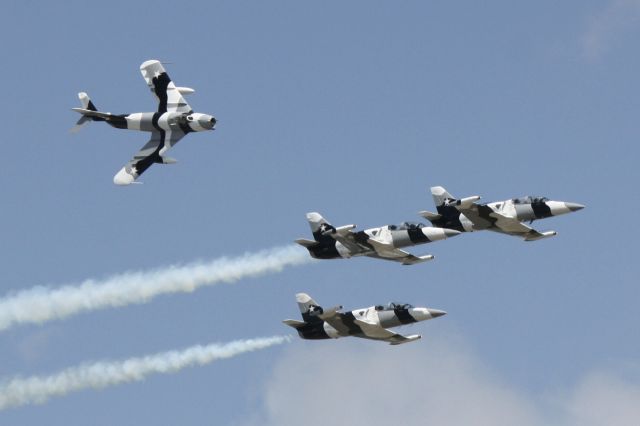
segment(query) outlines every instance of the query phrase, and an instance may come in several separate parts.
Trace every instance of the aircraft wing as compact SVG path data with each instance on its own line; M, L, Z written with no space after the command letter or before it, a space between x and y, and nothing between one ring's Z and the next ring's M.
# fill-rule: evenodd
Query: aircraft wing
M366 245L364 241L360 241L353 232L348 231L346 232L336 232L330 234L335 240L339 242L349 250L353 254L359 254L371 251L370 247Z
M158 113L170 112L189 113L193 110L186 101L179 90L172 81L166 72L162 64L156 60L150 60L143 63L140 68L142 75L153 94L154 93L158 100Z
M370 257L400 262L405 265L409 265L424 262L433 259L433 255L427 255L418 257L407 252L393 247L393 245L376 240L363 233L355 233L345 230L341 232L335 232L330 234L333 238L344 246L354 255L362 254Z
M370 257L399 262L405 265L410 265L434 259L433 255L416 256L400 249L394 247L390 244L384 243L371 238L368 241L374 249L376 251L366 255Z
M379 340L388 342L392 345L396 345L409 342L420 339L420 335L405 336L391 331L380 326L380 325L358 320L353 321L362 331L362 335L354 335L356 337L375 340Z
M511 235L523 237L527 240L535 240L547 237L556 234L552 231L542 233L526 225L513 217L503 215L494 211L487 206L481 205L474 205L468 209L458 209L463 214L472 222L480 228L482 228Z
M420 339L420 335L405 336L391 331L380 326L379 324L355 319L352 315L339 313L334 309L330 312L323 314L322 319L338 331L341 336L351 336L374 340L386 341L393 345L396 345Z
M173 131L155 131L151 133L151 138L117 174L114 178L114 183L121 185L126 185L132 183L154 163L163 163L167 164L176 161L163 156L165 152L173 146L185 135L182 131L175 130Z

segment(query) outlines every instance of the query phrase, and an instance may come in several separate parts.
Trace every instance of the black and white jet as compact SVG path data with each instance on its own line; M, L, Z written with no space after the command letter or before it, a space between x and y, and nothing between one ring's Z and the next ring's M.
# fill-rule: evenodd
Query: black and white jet
M349 336L389 342L391 346L406 343L420 339L420 334L406 336L392 332L388 328L404 325L436 318L446 314L444 311L429 308L417 307L407 304L390 303L386 305L382 305L359 309L344 313L338 312L343 308L339 306L324 310L308 294L300 293L295 296L302 315L303 321L291 320L291 318L282 322L296 329L301 338L315 340L345 337Z
M329 223L317 212L307 213L307 218L315 240L297 239L295 242L307 248L312 257L320 259L349 258L356 256L365 256L399 262L405 265L409 265L423 262L433 259L433 255L416 256L399 249L401 248L440 240L460 234L458 230L427 227L422 224L405 222L399 225L388 225L356 232L352 231L357 225L347 225L336 228Z
M176 87L169 77L161 63L156 60L150 60L143 63L140 67L141 72L152 93L157 97L158 107L156 112L124 114L114 114L98 111L86 93L82 92L78 94L82 107L72 109L82 115L74 130L88 121L103 121L116 128L150 132L150 139L134 157L114 177L113 182L118 185L128 185L132 183L154 163L165 164L171 164L177 161L166 156L166 152L188 133L213 130L217 120L211 115L194 112L182 95L193 94L195 90L185 87Z
M426 211L419 212L422 216L430 221L434 226L466 232L471 232L481 230L489 230L524 238L525 241L533 241L557 235L555 231L540 232L522 223L550 217L577 211L584 208L582 204L550 200L544 197L529 196L484 204L475 203L480 199L480 196L474 196L461 199L456 199L441 186L431 187L431 192L437 209L437 213Z

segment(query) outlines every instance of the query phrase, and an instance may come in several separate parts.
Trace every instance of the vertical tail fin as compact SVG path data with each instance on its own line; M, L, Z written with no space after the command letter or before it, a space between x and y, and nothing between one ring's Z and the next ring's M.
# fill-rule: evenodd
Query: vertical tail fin
M97 109L86 92L81 92L77 94L81 103L82 109L89 111L97 111ZM73 133L78 132L83 125L91 121L95 121L100 120L95 117L85 116L87 115L82 115L78 121L77 121L75 126L69 131Z
M81 102L82 108L88 110L93 111L97 111L97 109L86 92L81 92L77 94Z
M319 319L317 317L323 313L322 307L318 305L316 301L311 298L308 294L304 293L296 293L296 299L304 321L309 322L317 321Z
M455 198L451 194L446 191L446 189L440 186L434 186L436 187L431 187L431 191L435 205L438 207L444 205L446 200L450 200Z
M324 236L325 238L325 232L331 230L335 231L335 227L325 220L319 213L315 212L311 212L306 215L308 221L315 240L320 242Z

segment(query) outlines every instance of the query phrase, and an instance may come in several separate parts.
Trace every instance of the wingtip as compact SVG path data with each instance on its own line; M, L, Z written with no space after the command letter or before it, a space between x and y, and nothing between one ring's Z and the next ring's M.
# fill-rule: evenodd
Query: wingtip
M135 182L135 177L128 173L125 167L124 167L114 176L113 180L114 184L121 186L129 185Z
M159 60L155 59L149 59L151 60L144 61L140 66L141 69L145 68L156 63L161 63Z

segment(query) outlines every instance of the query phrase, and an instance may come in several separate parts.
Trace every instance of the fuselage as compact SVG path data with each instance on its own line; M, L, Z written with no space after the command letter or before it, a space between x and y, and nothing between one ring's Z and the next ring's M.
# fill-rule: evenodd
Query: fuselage
M386 306L373 306L366 308L358 309L344 313L339 313L340 319L338 322L341 326L337 328L318 318L306 318L306 324L297 329L299 336L305 339L315 340L335 338L351 336L360 336L364 334L362 329L358 325L356 321L362 321L370 323L377 324L383 328L391 328L435 318L444 314L444 312L438 310L418 307L418 309L409 305L395 304L391 304Z
M216 120L213 116L201 113L192 113L165 112L163 113L144 112L139 113L112 115L104 119L108 124L116 128L143 131L147 132L160 131L180 131L186 133L212 130L215 128Z
M353 232L353 235L360 249L357 251L353 251L329 235L324 235L322 231L314 232L314 237L319 244L307 247L312 257L320 259L347 258L355 256L364 256L375 253L375 248L370 244L370 239L374 239L379 242L392 245L395 248L402 248L431 242L444 239L453 234L447 233L446 229L425 226L421 224L409 223L406 222L400 225L390 225Z
M453 229L463 232L468 232L496 228L495 219L490 215L494 213L514 218L521 222L532 221L560 215L579 210L584 207L578 204L559 201L553 201L543 197L533 197L529 196L502 201L476 205L479 216L486 220L472 222L453 205L443 205L436 207L442 218L431 220L434 226Z

